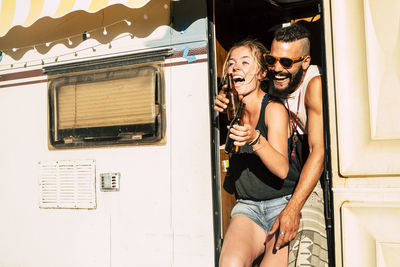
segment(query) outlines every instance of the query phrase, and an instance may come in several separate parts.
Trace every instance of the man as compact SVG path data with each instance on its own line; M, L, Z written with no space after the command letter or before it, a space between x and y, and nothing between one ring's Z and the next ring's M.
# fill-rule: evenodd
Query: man
M328 257L323 205L323 195L319 180L323 170L324 152L323 130L322 87L320 74L316 65L310 65L310 32L297 22L288 27L277 30L271 46L271 53L264 55L268 64L269 88L269 93L284 99L286 107L290 110L291 127L293 131L291 142L290 158L292 175L295 175L296 168L300 174L299 180L288 204L275 221L269 234L273 234L279 231L278 238L275 247L279 249L291 241L289 252L289 266L327 266ZM307 146L308 140L309 154L303 166L301 151L301 146Z

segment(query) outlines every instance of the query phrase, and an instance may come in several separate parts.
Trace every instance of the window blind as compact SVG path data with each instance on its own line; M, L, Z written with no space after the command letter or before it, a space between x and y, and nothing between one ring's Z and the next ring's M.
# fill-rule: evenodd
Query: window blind
M58 118L58 129L62 130L66 129L123 125L153 123L157 112L155 100L156 73L149 71L144 71L138 76L112 80L65 85L58 88L57 96Z

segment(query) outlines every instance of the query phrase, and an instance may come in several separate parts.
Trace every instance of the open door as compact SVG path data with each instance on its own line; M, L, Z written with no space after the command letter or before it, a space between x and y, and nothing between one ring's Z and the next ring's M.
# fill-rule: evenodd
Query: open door
M326 68L327 72L331 144L332 171L335 227L336 266L350 267L359 266L367 267L378 266L392 267L400 265L400 232L398 231L400 218L400 85L400 5L399 1L349 0L324 0L325 23L327 31L325 36L327 60Z
M245 0L227 0L225 1L215 1L215 20L216 42L216 57L218 73L218 79L222 78L221 70L227 52L234 43L246 37L255 38L264 43L267 48L270 48L273 36L275 30L285 24L303 20L306 27L310 30L312 35L311 46L311 52L312 64L319 65L324 70L324 47L323 38L322 7L319 0L255 0L251 1ZM222 222L222 240L228 226L230 217L230 212L236 201L231 191L227 189L224 181L226 173L224 168L227 157L221 149L220 152L220 175L221 179L220 190ZM226 127L227 121L223 114L219 114L220 145L223 145L226 135ZM329 181L325 183L327 192L331 189ZM326 201L326 205L330 205L330 201ZM330 177L325 174L324 177Z

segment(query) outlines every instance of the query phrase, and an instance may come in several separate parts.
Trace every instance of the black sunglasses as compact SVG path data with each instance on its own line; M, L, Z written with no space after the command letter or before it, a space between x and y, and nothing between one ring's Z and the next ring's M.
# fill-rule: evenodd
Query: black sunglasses
M281 57L275 57L268 53L264 53L266 54L263 54L264 58L268 65L274 65L278 60L282 66L283 67L287 69L292 67L293 64L304 60L307 56L302 56L297 58Z

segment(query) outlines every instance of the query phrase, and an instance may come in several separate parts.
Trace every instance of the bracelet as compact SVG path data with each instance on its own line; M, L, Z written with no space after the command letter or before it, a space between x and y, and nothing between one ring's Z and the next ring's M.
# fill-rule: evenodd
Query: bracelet
M257 136L254 140L249 143L249 145L253 146L254 145L257 143L261 135L260 131L259 130L255 130L258 132Z
M264 147L264 146L263 142L264 143L263 139L260 138L258 144L253 146L252 147L253 151L255 152L259 150L263 147Z

